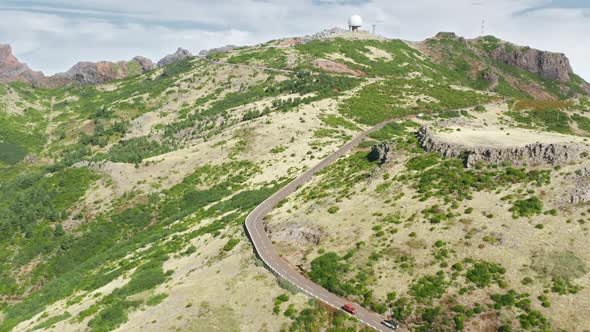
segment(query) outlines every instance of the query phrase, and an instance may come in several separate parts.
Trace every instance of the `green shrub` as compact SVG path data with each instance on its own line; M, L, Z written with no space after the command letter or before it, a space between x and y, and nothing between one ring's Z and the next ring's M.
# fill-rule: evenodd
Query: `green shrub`
M23 160L27 153L27 150L21 146L17 144L9 142L0 142L0 161L6 164L13 165Z
M285 302L289 301L289 296L286 294L283 294L279 295L276 299L281 302Z
M445 292L448 285L443 272L439 271L436 275L429 275L422 277L410 286L410 293L415 297L417 301L427 303L434 299L440 298Z
M534 196L524 200L517 200L513 203L513 207L510 210L515 218L522 217L527 217L539 214L541 214L543 210L543 203L536 197Z
M553 278L552 282L551 291L560 295L575 294L579 291L580 287L579 287L575 285L570 281L564 278Z
M240 241L240 239L234 238L232 238L224 245L223 250L227 252L231 251Z
M142 162L142 160L151 157L166 153L171 151L171 147L145 137L137 137L115 144L104 157L104 158L114 162L133 163L137 164Z
M151 306L155 306L159 304L165 299L168 297L168 294L162 293L160 294L154 295L150 297L146 300L146 305Z
M471 269L466 272L466 278L480 288L486 287L491 285L492 281L499 282L502 280L502 275L507 271L502 267L496 263L484 262L476 262Z
M340 295L344 295L344 291L341 279L342 275L348 271L349 267L345 264L340 256L333 252L328 252L312 260L311 265L311 271L309 275L312 280L320 285L333 292Z
M56 324L71 317L70 313L66 311L63 314L54 316L51 317L41 323L34 326L32 330L45 330L49 329Z
M337 213L339 211L339 207L335 206L333 206L328 209L328 213L333 214Z

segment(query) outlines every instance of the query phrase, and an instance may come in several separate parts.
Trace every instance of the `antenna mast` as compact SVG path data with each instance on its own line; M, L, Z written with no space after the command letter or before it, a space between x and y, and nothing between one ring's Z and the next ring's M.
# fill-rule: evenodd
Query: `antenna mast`
M485 36L486 24L485 16L484 18L483 16L481 23L480 35L483 36ZM472 6L482 6L485 4L482 2L472 2Z
M384 20L380 19L379 19L375 21L376 22L372 24L372 34L375 35L376 33L376 26L379 24L384 22Z

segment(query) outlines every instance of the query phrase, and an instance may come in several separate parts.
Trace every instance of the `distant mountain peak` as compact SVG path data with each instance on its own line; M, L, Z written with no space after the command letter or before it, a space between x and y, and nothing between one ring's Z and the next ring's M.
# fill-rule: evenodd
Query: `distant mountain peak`
M31 70L26 64L22 63L13 55L11 46L7 44L0 44L0 82L5 83L15 81L19 81L33 83L38 81L44 78L43 73Z

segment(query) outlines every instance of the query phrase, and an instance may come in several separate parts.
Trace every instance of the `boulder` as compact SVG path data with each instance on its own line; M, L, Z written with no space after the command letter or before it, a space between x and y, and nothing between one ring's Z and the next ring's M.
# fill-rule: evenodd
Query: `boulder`
M379 161L380 164L383 164L387 162L391 159L391 155L392 153L391 148L388 144L382 143L375 145L371 148L370 154L369 152L368 159L371 161Z

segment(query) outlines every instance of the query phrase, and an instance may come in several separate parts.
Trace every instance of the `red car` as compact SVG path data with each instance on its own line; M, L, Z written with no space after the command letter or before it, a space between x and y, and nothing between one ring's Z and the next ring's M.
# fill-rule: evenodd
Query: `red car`
M357 310L352 304L348 303L342 307L342 309L351 314L356 314L357 312Z

